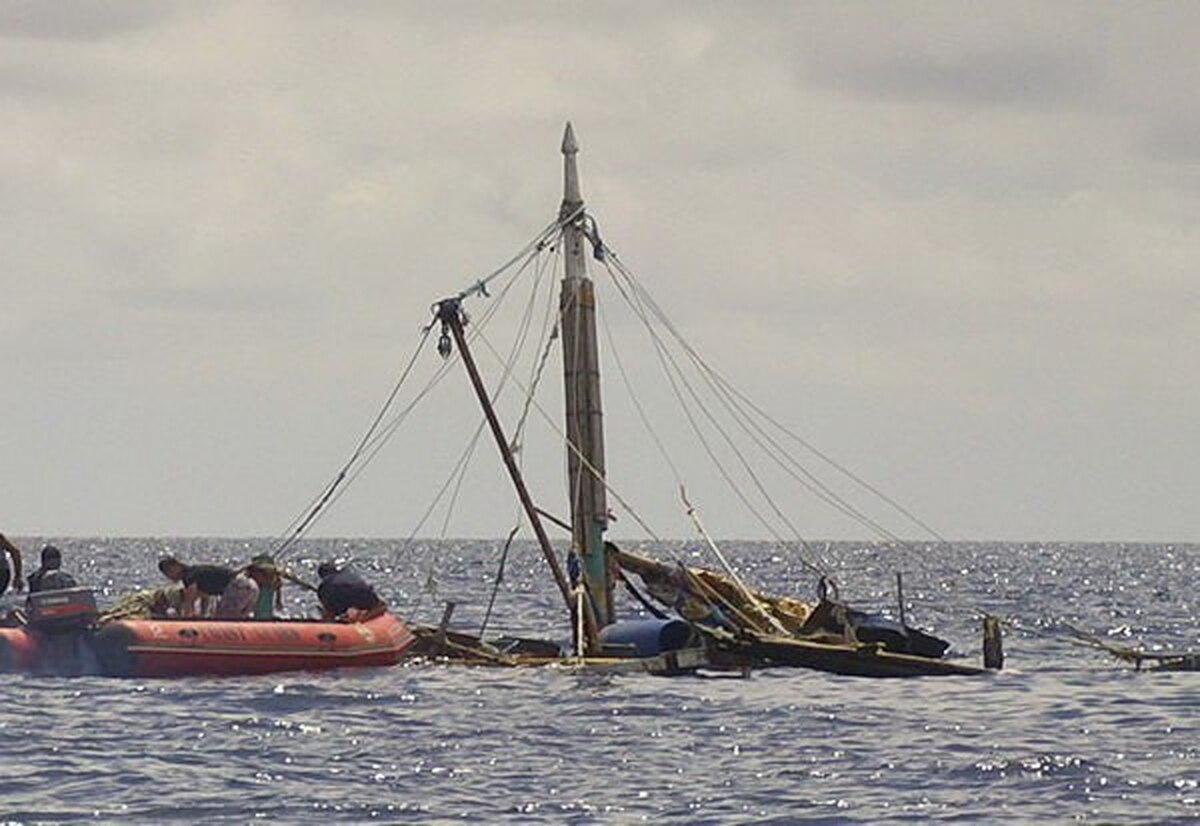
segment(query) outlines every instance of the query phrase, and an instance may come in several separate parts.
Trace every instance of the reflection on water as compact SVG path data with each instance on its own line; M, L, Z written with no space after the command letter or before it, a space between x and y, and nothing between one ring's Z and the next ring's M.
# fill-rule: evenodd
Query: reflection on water
M993 678L872 682L799 671L760 672L748 678L575 677L551 670L501 671L411 665L384 670L246 678L147 681L6 676L0 713L0 819L21 822L68 820L241 823L260 817L273 822L498 820L529 822L725 822L990 820L1159 822L1200 816L1196 674L1140 675L1059 639L1011 635L1006 641L1010 670ZM1013 615L1033 628L1060 616L1124 642L1153 641L1175 647L1200 647L1193 597L1200 550L1193 546L1055 546L963 544L951 548L834 546L844 595L867 606L891 608L893 571L902 566L913 618L977 659L978 632L971 605ZM491 582L495 543L471 542L403 550L398 542L312 542L297 559L298 570L327 555L353 556L396 604L435 620L443 597L464 604L455 617L464 629L478 622ZM62 541L70 569L102 589L102 602L155 578L154 558L165 550L196 559L244 558L260 547L255 542ZM565 635L552 585L545 581L532 546L516 550L497 603L504 631ZM810 594L813 586L800 567L766 546L729 543L749 579L761 586ZM418 596L427 552L440 560L438 594ZM311 610L310 599L295 591L287 596L291 612ZM926 603L936 596L957 610L944 615Z

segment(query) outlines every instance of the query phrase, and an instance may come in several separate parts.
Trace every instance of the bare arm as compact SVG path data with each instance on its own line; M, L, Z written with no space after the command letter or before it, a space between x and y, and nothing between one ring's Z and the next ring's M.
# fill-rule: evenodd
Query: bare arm
M387 612L387 604L381 599L377 605L363 613L359 618L359 622L365 622L380 616Z
M14 579L13 581L14 589L19 592L24 590L25 584L23 577L23 562L20 550L0 532L0 549L8 552L12 558Z
M184 587L181 598L180 609L180 617L189 618L196 616L196 604L199 597L198 589L194 583Z

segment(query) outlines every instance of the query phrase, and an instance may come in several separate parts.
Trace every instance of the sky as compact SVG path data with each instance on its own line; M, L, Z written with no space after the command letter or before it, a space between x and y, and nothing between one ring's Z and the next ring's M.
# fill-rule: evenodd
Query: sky
M0 289L0 382L5 398L0 444L0 531L17 536L273 536L283 532L345 462L415 347L431 303L495 269L556 215L561 194L561 129L569 119L578 134L583 194L606 239L714 366L779 419L951 539L1200 541L1200 96L1200 6L1193 3L620 3L16 2L0 6ZM315 535L406 537L416 528L480 417L461 374L451 374L314 528ZM604 367L609 479L662 537L696 534L608 365ZM516 508L490 443L474 459L452 517L425 522L421 535L505 536ZM685 481L710 533L758 539L765 531L698 462ZM805 537L873 539L861 525L792 490L779 498ZM529 455L535 498L561 515L562 444ZM636 324L613 313L613 330L634 377L655 384L653 359L635 357ZM878 502L871 505L901 536L925 537ZM614 535L640 536L634 521L619 516Z

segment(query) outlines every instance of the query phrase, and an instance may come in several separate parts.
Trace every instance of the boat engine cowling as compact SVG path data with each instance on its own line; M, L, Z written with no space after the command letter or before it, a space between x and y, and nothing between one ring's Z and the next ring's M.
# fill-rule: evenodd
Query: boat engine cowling
M618 622L604 627L600 632L600 641L605 655L643 658L656 656L660 654L685 648L693 641L693 631L689 624L679 619L643 619Z
M27 598L26 611L29 626L36 631L49 634L80 631L89 627L96 621L98 614L94 593L90 588L82 587L71 588L31 593Z
M29 644L27 666L34 673L61 676L73 676L96 672L90 643L94 626L98 616L95 597L91 589L84 586L35 592L28 596L25 610L26 622L22 629Z

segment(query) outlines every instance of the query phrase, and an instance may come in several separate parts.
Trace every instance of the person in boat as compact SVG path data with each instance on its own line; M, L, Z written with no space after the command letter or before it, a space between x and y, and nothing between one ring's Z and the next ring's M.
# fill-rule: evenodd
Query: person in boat
M173 583L182 583L183 578L187 570L188 566L180 560L172 555L168 555L160 559L157 566L166 579Z
M41 551L41 566L28 577L28 590L30 594L45 591L57 590L77 587L78 583L71 575L61 570L62 562L62 555L60 550L52 545L47 545Z
M317 592L322 610L322 619L329 620L345 618L360 621L365 621L381 615L387 611L386 604L369 584L353 571L340 569L336 562L323 562L317 570L320 581Z
M258 593L252 612L252 618L258 620L276 620L276 609L282 609L282 584L284 571L275 564L273 557L265 553L253 558L246 570L258 587Z
M252 617L257 620L271 620L276 618L276 609L282 609L282 587L283 571L276 566L273 558L269 555L263 554L253 558L249 569L253 569L265 575L256 579L259 590Z
M0 532L0 595L3 595L11 584L16 592L24 591L25 583L23 577L23 562L20 550ZM12 561L10 568L9 561L10 556Z
M191 617L208 614L207 605L220 598L235 577L235 571L229 567L214 565L187 565L172 556L160 560L159 568L170 581L181 583L184 588L180 602L180 612L182 617Z
M273 601L276 590L273 586L278 582L278 572L270 556L256 556L252 562L232 578L222 595L217 607L215 616L220 619L229 619L274 618L269 609L266 617L259 616L259 601L263 590L269 590L268 608Z

